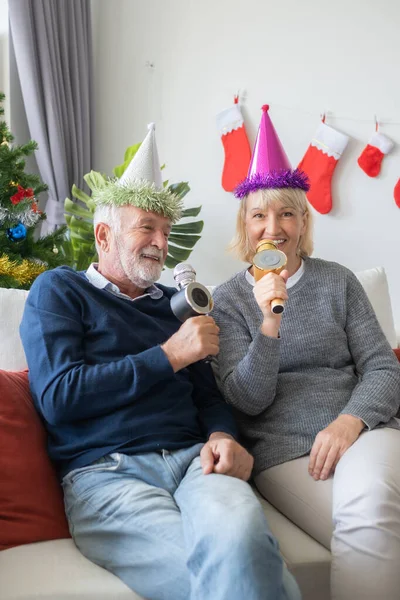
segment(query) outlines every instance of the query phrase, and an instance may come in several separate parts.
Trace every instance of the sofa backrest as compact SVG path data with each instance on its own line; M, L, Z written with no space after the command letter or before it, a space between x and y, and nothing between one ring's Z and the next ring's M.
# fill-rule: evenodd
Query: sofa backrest
M27 368L25 356L19 334L19 325L21 321L24 306L28 291L22 290L8 289L0 288L0 369L7 370L22 370Z
M378 267L355 273L367 294L368 297L375 312L382 329L392 348L397 348L398 344L391 303L388 284L386 274L383 267Z
M8 289L0 288L0 369L9 370L21 370L27 368L25 356L18 332L25 302L28 292L23 290ZM397 348L397 342L386 274L381 266L356 273L367 294L374 309L382 329L392 348Z

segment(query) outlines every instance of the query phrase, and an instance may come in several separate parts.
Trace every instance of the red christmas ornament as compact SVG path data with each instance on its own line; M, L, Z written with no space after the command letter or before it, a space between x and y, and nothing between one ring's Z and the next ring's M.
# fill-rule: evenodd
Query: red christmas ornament
M34 192L32 188L28 188L26 189L19 185L18 186L18 192L15 193L10 199L11 203L15 205L19 203L25 198L34 198Z
M18 190L10 199L12 203L12 204L16 205L22 201L24 197L25 193L25 189L22 186L18 185Z
M39 210L38 205L36 201L35 200L32 204L31 208L33 212L38 214L42 214L42 212L43 211Z

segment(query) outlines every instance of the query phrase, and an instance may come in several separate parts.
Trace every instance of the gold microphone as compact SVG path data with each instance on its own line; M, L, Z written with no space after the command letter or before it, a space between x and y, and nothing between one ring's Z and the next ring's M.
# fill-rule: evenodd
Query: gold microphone
M270 240L263 239L256 245L256 252L253 258L253 271L255 282L259 281L266 273L271 272L278 274L285 268L287 262L287 258L285 254L277 248L277 244ZM271 311L275 314L281 314L284 310L284 300L277 298L271 301Z

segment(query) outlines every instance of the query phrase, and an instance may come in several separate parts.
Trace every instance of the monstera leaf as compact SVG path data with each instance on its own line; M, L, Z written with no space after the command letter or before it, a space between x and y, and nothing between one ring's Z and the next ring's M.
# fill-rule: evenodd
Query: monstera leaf
M192 217L197 217L201 210L201 206L182 210L182 219L173 226L169 237L168 249L168 253L165 264L166 268L173 268L179 263L188 260L193 248L200 238L204 223L202 220L198 221L188 220ZM168 186L170 190L182 198L191 190L187 182L176 183ZM181 223L182 220L186 222Z
M63 247L70 265L77 270L84 270L93 262L97 261L97 255L93 227L93 218L95 205L90 196L80 189L74 184L72 188L72 195L77 201L66 198L64 205L65 214L64 214L68 229L68 239ZM106 180L105 176L95 171L92 171L84 176L84 180L92 192L95 186Z
M93 229L93 217L95 205L90 196L73 184L72 191L72 196L76 201L67 198L64 205L65 217L68 229L68 238L64 245L63 250L69 263L77 270L84 270L97 259ZM198 216L201 210L201 206L183 210L181 219L177 224L173 225L169 239L169 249L165 264L166 268L173 268L180 262L187 261L195 245L201 237L204 221L192 219ZM123 173L140 147L140 144L135 144L125 150L124 162L113 170L115 176L119 178ZM84 176L85 181L91 191L106 181L106 176L96 171L92 171ZM183 199L190 190L189 184L185 182L170 184L166 180L163 185Z

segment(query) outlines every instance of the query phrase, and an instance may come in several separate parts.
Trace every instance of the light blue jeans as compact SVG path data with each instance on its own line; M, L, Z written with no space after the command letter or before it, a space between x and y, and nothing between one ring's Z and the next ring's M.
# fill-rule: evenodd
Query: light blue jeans
M296 583L283 564L276 541L269 529L260 504L247 483L229 476L215 474L203 475L199 455L202 443L190 448L171 452L163 451L130 456L114 453L96 461L89 466L71 471L63 480L66 511L72 536L78 548L88 559L112 572L137 593L150 600L300 600L300 594Z

